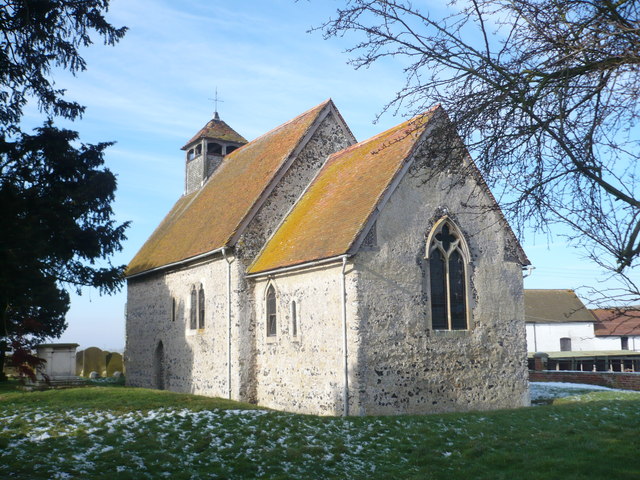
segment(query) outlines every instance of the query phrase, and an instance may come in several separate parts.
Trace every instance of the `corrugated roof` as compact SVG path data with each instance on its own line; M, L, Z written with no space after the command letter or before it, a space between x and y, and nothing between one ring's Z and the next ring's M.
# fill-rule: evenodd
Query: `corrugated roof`
M332 257L347 253L404 163L411 154L416 143L435 112L435 108L425 114L403 123L376 136L331 155L313 181L249 268L248 273L256 273Z
M640 335L640 311L636 309L628 309L622 308L620 309L594 309L592 312L597 320L594 326L596 336L629 336Z
M526 289L524 292L525 316L526 323L556 323L579 322L595 322L595 318L576 295L573 290L557 289Z
M215 118L211 120L182 147L183 150L189 147L194 142L203 138L209 138L244 144L248 141L223 121L218 118Z
M260 199L283 165L324 110L332 103L328 100L236 150L225 157L220 165L201 189L180 199L129 264L126 272L128 276L182 261L226 246L252 208Z

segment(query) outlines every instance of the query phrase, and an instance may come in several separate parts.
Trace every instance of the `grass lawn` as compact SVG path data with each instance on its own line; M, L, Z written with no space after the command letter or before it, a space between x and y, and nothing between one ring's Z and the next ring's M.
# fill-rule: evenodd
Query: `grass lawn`
M0 478L41 479L72 478L76 479L205 478L236 479L264 478L271 479L580 479L640 479L640 455L636 454L640 429L640 394L617 392L596 392L560 399L556 404L515 410L422 416L333 418L298 415L262 410L246 404L190 395L122 387L90 387L53 391L22 393L0 386Z

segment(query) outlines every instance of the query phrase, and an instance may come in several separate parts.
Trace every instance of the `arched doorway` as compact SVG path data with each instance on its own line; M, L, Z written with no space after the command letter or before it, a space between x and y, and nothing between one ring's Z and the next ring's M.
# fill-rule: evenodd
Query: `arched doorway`
M159 390L165 390L165 380L164 349L162 341L159 341L154 354L154 373L155 387Z

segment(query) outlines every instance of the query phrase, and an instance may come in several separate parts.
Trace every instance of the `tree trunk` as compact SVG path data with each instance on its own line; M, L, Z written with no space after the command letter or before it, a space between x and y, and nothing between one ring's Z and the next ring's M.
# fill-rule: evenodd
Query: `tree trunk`
M0 382L6 381L7 377L4 373L4 368L6 355L7 343L4 341L0 341Z

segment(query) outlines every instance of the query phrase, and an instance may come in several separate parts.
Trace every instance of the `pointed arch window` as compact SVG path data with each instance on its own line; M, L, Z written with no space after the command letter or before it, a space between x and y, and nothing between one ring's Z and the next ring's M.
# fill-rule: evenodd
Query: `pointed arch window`
M205 329L205 295L204 290L201 284L198 293L198 329Z
M276 300L276 295L275 288L271 284L267 290L266 305L267 319L267 336L273 337L277 335L277 323Z
M435 330L468 330L467 291L466 252L466 245L457 228L449 221L445 220L438 224L430 236L431 240L428 251L432 327Z
M197 292L195 286L192 286L190 296L190 315L189 328L194 331L197 327Z

